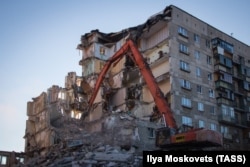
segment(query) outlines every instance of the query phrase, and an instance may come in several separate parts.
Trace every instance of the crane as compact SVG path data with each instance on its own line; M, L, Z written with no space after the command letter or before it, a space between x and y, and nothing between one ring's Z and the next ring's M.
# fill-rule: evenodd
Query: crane
M92 108L95 98L108 70L112 64L117 62L122 59L124 55L128 55L134 62L138 67L153 97L158 110L162 114L165 125L165 127L160 128L156 130L156 140L155 142L157 147L164 149L171 149L188 148L186 149L209 147L222 146L222 135L218 132L212 130L201 128L194 129L192 128L184 132L179 133L178 130L179 130L173 115L163 94L157 83L149 66L146 62L135 44L132 39L128 39L116 53L111 57L107 61L97 79L94 87L92 95L88 102L88 111Z

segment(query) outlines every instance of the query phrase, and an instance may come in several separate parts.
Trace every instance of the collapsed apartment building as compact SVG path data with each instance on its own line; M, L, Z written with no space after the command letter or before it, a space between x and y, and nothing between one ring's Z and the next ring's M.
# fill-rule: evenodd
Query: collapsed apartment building
M114 63L106 75L95 99L93 109L87 113L88 101L92 94L95 83L107 60L130 38L134 40L149 66L173 113L177 123L181 127L186 126L212 129L223 134L223 149L232 150L250 150L250 93L250 50L249 46L191 15L171 4L162 11L152 16L143 24L114 33L103 33L98 30L94 30L81 36L81 43L76 47L82 53L82 58L78 64L83 67L81 76L77 76L75 72L69 72L65 79L65 88L54 85L27 104L27 113L28 119L26 123L25 142L25 151L29 157L33 157L35 153L41 155L47 154L53 146L57 145L70 147L76 145L104 143L109 145L116 146L126 150L134 149L138 152L157 149L155 145L155 129L164 126L163 118L157 111L154 100L137 66L127 55L118 62Z

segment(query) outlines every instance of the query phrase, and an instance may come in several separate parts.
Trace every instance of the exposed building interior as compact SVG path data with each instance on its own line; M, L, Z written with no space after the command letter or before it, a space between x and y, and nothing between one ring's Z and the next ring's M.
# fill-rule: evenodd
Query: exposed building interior
M112 64L105 75L91 107L89 105L89 100L93 95L95 86L99 76L109 59L125 44L128 39L133 39L145 62L150 69L172 113L178 127L178 132L183 132L187 129L198 128L206 128L219 133L223 136L223 146L208 148L203 150L250 150L250 50L249 46L226 34L171 4L162 11L152 16L144 23L137 26L124 29L118 32L110 33L103 33L98 30L94 30L81 36L80 43L77 47L82 56L79 64L82 68L82 73L79 77L75 72L69 72L65 78L65 87L54 85L27 103L27 116L25 137L25 150L27 163L34 165L35 158L39 156L49 159L61 157L70 157L69 153L74 151L77 156L82 152L89 154L94 150L111 148L119 153L116 157L116 163L127 163L129 153L133 155L133 163L139 162L140 158L136 157L141 155L143 150L155 150L159 149L155 144L157 129L165 126L166 122L156 106L155 100L138 67L135 63L129 52ZM50 162L40 158L40 164L50 165ZM104 150L102 155L98 155L108 162L111 157L105 157ZM79 159L74 159L79 164L88 163ZM94 162L100 163L97 157ZM63 150L61 154L59 150Z

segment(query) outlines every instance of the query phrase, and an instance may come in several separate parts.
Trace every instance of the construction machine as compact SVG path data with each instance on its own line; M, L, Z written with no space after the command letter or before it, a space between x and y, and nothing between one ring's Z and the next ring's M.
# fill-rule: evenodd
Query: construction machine
M163 117L164 122L165 126L156 130L156 146L162 149L170 150L181 149L191 149L209 147L222 146L222 135L218 132L212 130L201 128L196 129L190 128L185 131L180 132L180 130L177 126L176 122L167 102L162 92L157 83L149 66L133 41L134 40L128 39L122 47L111 57L107 61L97 79L93 91L92 95L88 102L88 111L90 111L93 106L94 101L100 87L104 79L107 72L112 64L112 63L116 63L123 58L124 55L127 55L138 67L142 76L143 76L146 84L152 95L154 99L155 104L158 110Z

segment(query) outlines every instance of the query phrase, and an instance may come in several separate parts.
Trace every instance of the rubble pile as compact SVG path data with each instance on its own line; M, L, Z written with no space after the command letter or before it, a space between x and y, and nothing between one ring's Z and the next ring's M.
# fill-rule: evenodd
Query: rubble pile
M82 120L70 119L66 120L64 116L53 123L54 127L51 127L55 133L55 144L42 150L35 151L30 154L24 166L31 167L36 166L53 167L57 166L68 167L95 167L99 166L103 167L122 166L138 167L142 165L142 152L139 152L132 141L134 124L133 118L127 115L121 114L112 114L95 123L96 122L82 123ZM100 129L95 129L92 133L90 128L96 126L95 124L99 125Z
M53 146L47 154L43 156L35 156L26 163L25 166L30 167L36 166L53 167L83 167L81 166L88 167L114 167L118 166L125 167L138 167L142 166L142 156L136 154L134 146L127 150L123 149L117 146L104 145L103 143L100 143L96 145L91 145L81 144L76 146L72 146L68 145L68 147L62 149L60 145Z

